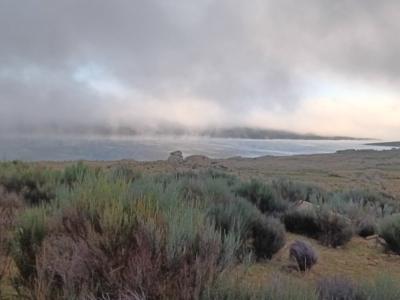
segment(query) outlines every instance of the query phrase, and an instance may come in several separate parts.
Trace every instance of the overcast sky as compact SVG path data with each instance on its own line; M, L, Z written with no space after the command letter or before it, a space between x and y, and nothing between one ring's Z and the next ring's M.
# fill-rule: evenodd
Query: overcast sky
M82 126L102 124L116 126L127 125L143 129L150 129L167 124L183 125L189 128L200 128L212 126L251 126L326 134L395 139L400 137L400 1L393 0L303 0L218 0L112 0L23 0L0 0L0 128L14 129L23 126Z

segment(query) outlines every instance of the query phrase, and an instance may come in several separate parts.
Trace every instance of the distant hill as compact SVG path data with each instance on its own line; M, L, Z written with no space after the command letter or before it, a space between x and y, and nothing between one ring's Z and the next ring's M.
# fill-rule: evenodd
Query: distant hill
M258 139L294 139L317 140L364 140L361 138L350 137L342 136L325 136L313 134L309 133L305 134L296 133L288 131L280 130L266 129L262 129L246 127L232 127L234 128L214 129L210 129L202 131L199 135L206 136L224 138L235 138Z
M157 135L161 136L165 135L170 136L200 136L216 138L231 138L254 139L292 139L315 140L370 140L366 139L343 136L325 136L309 133L297 133L289 131L272 129L265 129L250 127L231 127L219 128L197 129L188 128L178 124L164 124L151 128L137 128L127 125L121 126L99 125L76 124L74 125L64 126L50 123L39 126L21 125L13 130L7 130L10 134L17 133L40 134L67 134L78 135L123 136Z

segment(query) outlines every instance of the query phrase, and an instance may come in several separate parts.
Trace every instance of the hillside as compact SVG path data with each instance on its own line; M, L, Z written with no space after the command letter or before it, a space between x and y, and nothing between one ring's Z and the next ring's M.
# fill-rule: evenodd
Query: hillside
M302 134L289 131L270 129L265 129L246 127L234 127L232 128L211 129L205 130L200 132L200 135L222 138L233 138L256 139L291 139L314 140L360 140L361 138L350 137L344 136L326 136L309 133Z

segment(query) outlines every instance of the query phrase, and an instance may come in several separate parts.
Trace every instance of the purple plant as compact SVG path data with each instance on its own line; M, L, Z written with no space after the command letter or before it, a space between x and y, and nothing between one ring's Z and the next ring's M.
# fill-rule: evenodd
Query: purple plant
M367 298L361 290L359 286L358 286L352 281L347 278L339 277L335 276L330 278L324 278L318 281L317 286L318 299L323 300L366 300Z
M290 258L291 258L295 260L298 266L299 270L303 272L309 270L316 264L318 260L318 256L317 255L313 248L307 243L302 241L295 241L290 247Z

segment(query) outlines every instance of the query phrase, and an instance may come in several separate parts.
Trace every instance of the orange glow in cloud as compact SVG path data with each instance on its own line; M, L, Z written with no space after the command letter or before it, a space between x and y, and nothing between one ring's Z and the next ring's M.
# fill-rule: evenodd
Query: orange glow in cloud
M256 110L251 113L247 121L251 126L270 127L279 128L301 132L308 132L329 135L343 135L361 137L389 139L396 139L400 138L400 97L398 97L396 92L382 85L371 87L355 82L349 82L343 83L331 81L334 83L331 87L326 89L318 95L304 99L296 110L290 113L279 113L266 110Z

